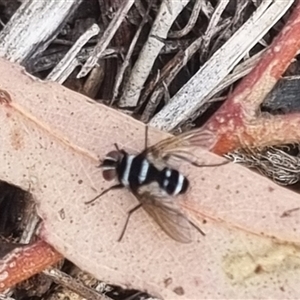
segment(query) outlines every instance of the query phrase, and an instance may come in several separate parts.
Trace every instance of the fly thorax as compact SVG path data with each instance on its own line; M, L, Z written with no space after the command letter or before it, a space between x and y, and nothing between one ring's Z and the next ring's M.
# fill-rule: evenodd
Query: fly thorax
M138 170L137 168L138 179L138 183L141 185L146 183L151 175L150 173L151 173L153 168L152 166L146 158L143 158L139 163Z
M121 184L133 191L136 191L139 187L143 185L148 184L153 181L156 181L157 175L157 171L155 167L149 162L145 156L141 154L137 155L130 155L125 153L122 160L119 164L117 170L119 180Z
M135 155L130 155L126 153L123 157L121 161L118 166L117 170L119 181L126 187L130 187L130 178L132 170L133 161L135 157Z
M156 180L157 176L156 173L156 169L147 159L143 154L139 154L133 158L131 165L131 168L129 174L129 179L130 189L134 191L141 186L144 185L148 184Z

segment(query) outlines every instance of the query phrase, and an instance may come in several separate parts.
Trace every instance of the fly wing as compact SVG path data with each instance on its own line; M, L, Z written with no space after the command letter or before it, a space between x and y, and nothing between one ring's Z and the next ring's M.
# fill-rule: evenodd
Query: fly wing
M180 134L180 135L168 138L146 149L145 152L146 157L157 165L158 164L165 165L171 158L177 160L185 160L196 166L201 166L201 162L199 162L199 158L190 151L192 147L200 147L206 149L212 148L216 141L216 137L211 131L200 129L196 129L191 131Z
M151 185L142 186L136 191L135 195L142 205L145 210L156 222L164 231L168 236L177 241L183 243L187 243L191 242L191 227L190 222L184 214L180 210L175 200L171 197L165 194L163 190L160 189L156 183L149 184Z

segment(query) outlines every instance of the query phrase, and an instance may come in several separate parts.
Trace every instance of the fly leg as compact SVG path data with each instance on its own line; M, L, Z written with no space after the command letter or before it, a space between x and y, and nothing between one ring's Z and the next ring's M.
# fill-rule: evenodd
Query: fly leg
M145 151L148 147L148 125L146 125L145 128L145 144L144 149Z
M115 190L120 189L125 187L121 184L117 184L117 185L112 186L105 190L94 198L93 199L86 202L84 203L86 204L90 204L92 203L99 198L108 192L112 190Z
M141 203L139 204L133 208L128 212L126 221L123 228L119 238L118 241L119 242L121 241L125 233L127 226L129 222L129 220L132 214L140 208L141 208L143 204Z
M119 148L117 143L114 143L114 145L117 151L120 152L121 152L120 148Z
M192 165L198 167L215 167L225 165L229 163L231 163L231 161L229 160L224 161L220 163L214 164L205 164L199 163L191 158L185 157L187 156L182 155L175 153L177 154L172 154L171 156L176 158L179 159L186 161ZM167 161L170 157L170 155L165 155L164 158Z
M215 167L225 165L231 162L232 161L227 160L229 161L220 162L222 163L212 164L207 165L203 164L199 164L195 163L192 162L191 164L197 167Z
M193 221L188 220L191 225L196 229L197 229L198 232L204 236L205 236L205 234L197 225L192 222Z

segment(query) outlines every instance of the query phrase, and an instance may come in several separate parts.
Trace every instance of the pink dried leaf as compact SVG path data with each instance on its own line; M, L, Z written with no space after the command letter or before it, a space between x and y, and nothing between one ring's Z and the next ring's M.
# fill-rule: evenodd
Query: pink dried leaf
M90 206L85 203L111 184L102 178L101 170L97 166L100 158L113 149L114 141L129 151L135 153L141 150L144 144L144 126L138 122L113 110L93 102L83 96L68 90L57 84L34 81L16 66L0 59L0 88L9 94L12 102L0 106L1 145L2 163L0 178L31 192L38 206L38 211L44 222L40 236L66 257L101 280L147 291L153 295L171 299L228 298L297 298L299 272L299 252L296 244L300 242L299 213L295 208L299 206L298 195L280 187L268 180L238 165L230 164L215 168L199 168L182 165L182 170L190 179L192 188L187 198L180 203L187 214L207 234L203 238L197 231L193 234L195 242L188 244L180 244L167 237L153 221L141 209L131 219L122 243L117 241L125 221L127 211L138 203L127 190L113 191ZM213 154L199 149L196 154L202 156L205 163L223 161ZM150 129L150 144L165 138L166 134ZM287 217L282 217L286 211L294 211Z

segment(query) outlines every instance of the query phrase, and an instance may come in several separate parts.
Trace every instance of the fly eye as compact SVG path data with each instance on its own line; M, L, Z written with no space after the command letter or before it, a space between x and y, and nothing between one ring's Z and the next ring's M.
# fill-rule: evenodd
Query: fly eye
M106 181L110 181L114 179L117 175L116 169L111 169L107 170L103 170L103 174L102 172L103 177Z
M118 164L122 157L122 154L118 151L110 151L106 156L101 165L101 167L103 170L103 178L108 181L110 181L114 179L117 175L117 168Z
M119 151L112 151L110 152L106 155L105 160L110 160L116 162L117 162L121 159L122 155Z

